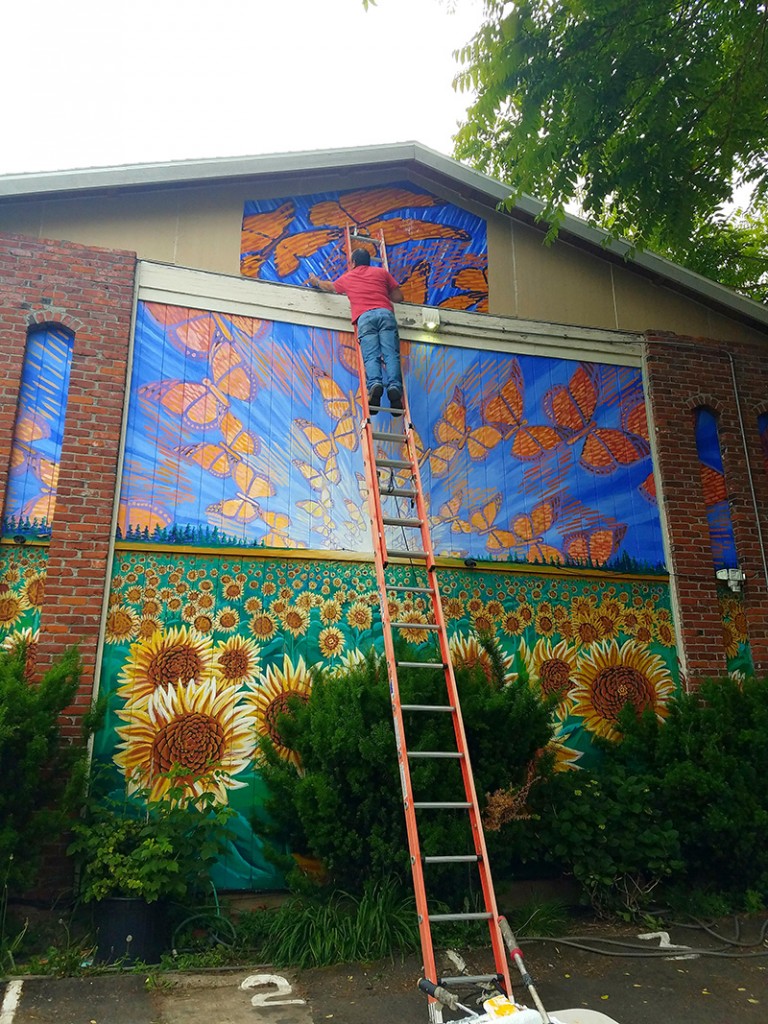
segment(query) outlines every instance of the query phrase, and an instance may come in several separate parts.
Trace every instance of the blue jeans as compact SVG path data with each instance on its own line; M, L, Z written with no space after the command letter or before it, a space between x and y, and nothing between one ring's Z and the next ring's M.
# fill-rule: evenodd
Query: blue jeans
M386 387L396 387L402 394L402 377L399 350L399 337L395 316L390 309L380 308L367 311L360 316L357 323L358 333L365 370L367 386L369 390L375 384L384 383ZM382 361L384 368L384 381L382 381Z

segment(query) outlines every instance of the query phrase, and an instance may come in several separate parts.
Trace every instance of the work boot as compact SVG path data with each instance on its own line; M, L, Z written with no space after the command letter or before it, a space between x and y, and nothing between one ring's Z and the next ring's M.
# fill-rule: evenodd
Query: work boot
M396 385L388 386L388 396L391 410L394 416L402 414L403 408L403 398L402 391Z
M368 393L369 411L372 416L377 414L380 404L384 389L382 383L378 382L371 385Z

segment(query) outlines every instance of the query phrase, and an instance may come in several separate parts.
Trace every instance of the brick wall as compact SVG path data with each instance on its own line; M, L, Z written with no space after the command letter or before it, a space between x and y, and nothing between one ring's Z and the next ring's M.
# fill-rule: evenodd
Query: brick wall
M0 233L0 453L0 501L4 495L28 327L48 323L62 324L75 334L66 419L38 651L38 669L43 669L70 644L79 643L84 669L79 695L64 724L65 734L79 735L79 717L91 700L115 495L126 377L136 259L133 253L87 247L72 243L36 240Z
M689 687L725 671L725 656L707 519L694 434L694 410L704 404L716 412L739 565L746 575L743 593L753 659L757 674L768 674L768 584L765 566L765 544L768 540L768 484L756 419L768 406L768 346L725 344L708 339L649 332L646 336L646 376L651 407L671 563L673 598L676 607L682 665Z

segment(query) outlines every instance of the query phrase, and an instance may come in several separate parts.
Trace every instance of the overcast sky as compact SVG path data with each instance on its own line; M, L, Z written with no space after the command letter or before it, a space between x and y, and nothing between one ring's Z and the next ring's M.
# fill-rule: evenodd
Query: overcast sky
M470 99L452 90L452 79L458 67L451 53L470 40L481 20L481 0L455 0L456 13L450 13L451 0L381 0L366 13L360 0L138 0L118 4L112 0L6 0L1 21L5 43L0 72L3 100L3 138L0 148L0 174L207 157L251 155L415 140L450 156L452 137Z

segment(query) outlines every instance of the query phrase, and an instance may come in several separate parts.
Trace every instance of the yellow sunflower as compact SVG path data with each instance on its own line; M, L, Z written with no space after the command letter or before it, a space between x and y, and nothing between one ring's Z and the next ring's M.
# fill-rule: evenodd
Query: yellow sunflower
M285 631L295 636L303 635L307 630L309 623L309 616L306 610L295 606L289 606L281 615L281 621Z
M481 607L477 612L471 615L472 628L478 633L483 635L488 634L492 634L496 632L496 624L494 616L490 615L485 607Z
M571 617L571 624L575 643L581 646L589 646L599 641L602 637L602 628L596 608L588 602L582 599L572 604Z
M426 642L429 638L431 632L427 629L409 628L399 629L399 635L407 642L414 645ZM412 609L411 611L403 611L398 618L397 621L401 623L411 623L415 625L427 625L427 620L424 614Z
M259 666L259 647L255 640L236 635L217 643L215 654L216 661L220 671L222 683L229 685L239 686L256 678Z
M22 602L19 596L9 591L0 594L0 629L7 629L13 626L18 620L23 610Z
M370 628L372 624L372 614L370 606L362 601L356 601L349 609L347 613L347 621L350 626L358 630L365 630Z
M554 765L554 770L558 772L572 770L580 770L579 762L583 756L583 753L568 746L567 741L574 731L564 731L561 723L556 721L555 735L545 748L548 752L554 753L555 758Z
M328 600L323 602L320 608L320 618L323 623L332 624L340 621L342 616L342 608L338 601L334 600Z
M199 634L207 634L213 631L214 627L214 616L207 612L199 611L191 622L193 627Z
M0 646L7 652L17 652L21 647L25 647L25 677L30 680L34 674L39 638L39 628L34 630L30 627L26 627L15 630L4 637Z
M666 665L660 657L645 649L633 640L628 640L620 647L616 641L605 641L580 655L575 674L575 685L571 692L573 705L572 713L583 717L586 728L598 735L613 739L618 736L615 724L621 710L629 702L639 714L649 707L660 720L667 716L667 701L674 691L675 685Z
M249 686L245 701L255 714L256 731L263 736L270 738L278 755L300 767L300 759L297 753L284 745L278 732L277 725L278 715L288 712L288 704L291 699L297 699L304 702L308 701L311 691L311 676L301 656L294 668L289 656L285 656L282 670L274 666L270 666L257 684Z
M339 656L343 650L345 645L345 639L343 633L336 627L328 626L320 632L318 640L320 651L323 657L331 659Z
M218 611L214 618L214 625L216 629L222 632L232 632L237 626L240 620L240 616L237 610L229 606L225 606Z
M118 605L110 609L107 615L105 630L105 639L107 644L117 644L132 641L137 637L141 618L135 610L127 606Z
M578 650L563 640L553 646L551 640L541 637L531 651L523 639L520 645L519 652L524 662L531 681L547 697L554 696L558 697L558 706L562 708L569 703L569 693L573 685L578 659Z
M557 624L554 616L554 612L551 604L547 602L543 602L537 607L535 618L535 631L538 636L548 638L552 636L557 629Z
M222 687L214 677L202 681L158 687L146 702L128 705L117 714L128 723L116 730L121 740L114 761L125 773L128 792L148 788L152 800L163 799L171 786L182 786L187 796L198 796L209 791L222 803L227 803L229 790L243 787L247 784L233 778L251 765L255 743L251 722L233 687ZM167 775L173 770L172 781Z
M354 668L362 666L366 663L366 657L360 649L355 648L346 653L342 654L337 664L327 669L327 674L332 677L336 677L345 675Z
M731 623L724 623L722 627L722 631L725 653L727 659L735 658L738 654L739 648L739 639Z
M249 623L249 627L253 636L260 640L265 641L271 639L277 633L277 623L273 616L266 612L262 612L252 616Z
M45 586L45 576L42 574L35 574L25 581L22 588L22 594L24 602L31 608L40 609L43 602Z
M134 701L151 696L156 689L179 683L185 684L218 675L219 671L214 662L214 652L211 638L182 626L155 632L152 636L131 645L130 653L120 672L118 693L122 697Z
M139 623L137 635L137 639L142 640L149 639L162 629L161 623L157 618L150 616L142 616Z
M520 616L518 611L514 610L505 614L502 620L502 628L507 635L514 636L518 636L524 631L526 624Z
M443 609L446 620L457 620L462 618L464 614L464 606L462 601L458 598L454 597L450 597L443 601Z

